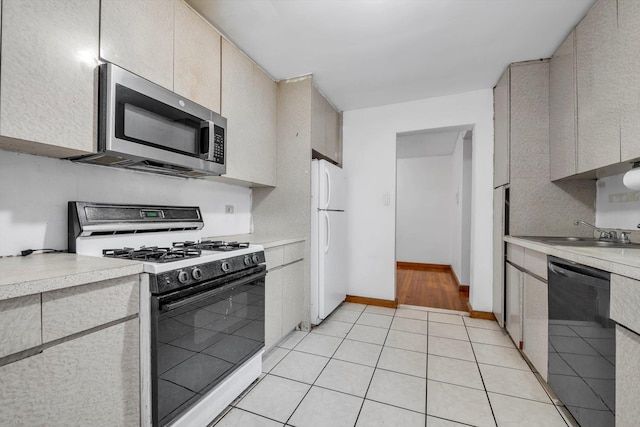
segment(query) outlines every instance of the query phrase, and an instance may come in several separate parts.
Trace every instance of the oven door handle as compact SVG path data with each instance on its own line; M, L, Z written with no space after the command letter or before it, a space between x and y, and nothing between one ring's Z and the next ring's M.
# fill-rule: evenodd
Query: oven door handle
M221 287L186 297L177 301L164 304L160 299L160 310L164 312L176 309L188 304L202 300L223 292L237 286L240 286L265 277L267 272L265 271L247 276L234 281Z

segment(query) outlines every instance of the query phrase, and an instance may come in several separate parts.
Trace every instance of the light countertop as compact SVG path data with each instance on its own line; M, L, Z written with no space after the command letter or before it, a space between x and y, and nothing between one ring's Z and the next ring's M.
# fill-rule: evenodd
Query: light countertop
M249 234L231 235L210 237L205 239L212 240L219 240L230 241L247 242L261 245L266 249L273 247L299 242L305 241L305 237L295 236L283 236L254 233Z
M536 251L572 261L585 265L611 272L612 273L640 280L640 248L619 248L585 247L567 246L544 243L524 238L509 236L505 236L504 241Z
M48 254L38 254L0 258L0 300L49 291L142 273L143 268L141 263L127 260L85 256L69 253L50 253Z

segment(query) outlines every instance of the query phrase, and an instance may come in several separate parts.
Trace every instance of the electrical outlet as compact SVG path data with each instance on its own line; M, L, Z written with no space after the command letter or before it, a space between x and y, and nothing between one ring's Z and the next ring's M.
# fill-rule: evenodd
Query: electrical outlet
M383 205L386 206L390 206L391 200L391 195L388 193L384 193L383 196Z
M234 205L225 205L225 213L228 214L233 214L234 212Z

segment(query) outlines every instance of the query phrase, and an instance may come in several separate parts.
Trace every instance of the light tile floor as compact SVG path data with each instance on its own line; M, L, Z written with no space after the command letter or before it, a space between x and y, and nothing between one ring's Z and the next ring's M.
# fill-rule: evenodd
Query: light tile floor
M215 427L260 427L264 426L333 427L419 426L423 427L456 426L525 426L566 427L567 423L509 338L496 322L471 318L458 314L407 307L392 309L348 303L343 303L324 323L309 333L296 330L265 356L262 377L228 408L224 415L214 422Z

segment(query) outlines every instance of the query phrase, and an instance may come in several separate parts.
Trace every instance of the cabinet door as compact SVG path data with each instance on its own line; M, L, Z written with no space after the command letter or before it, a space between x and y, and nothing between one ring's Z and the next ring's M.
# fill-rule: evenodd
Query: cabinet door
M621 129L621 161L627 161L640 157L640 35L640 3L636 0L618 0L618 28L620 40L620 49L623 54L622 61L621 80L624 84L624 103L622 108Z
M327 151L326 142L327 138L326 131L327 112L328 110L326 100L314 85L312 89L311 104L311 148L316 151L326 156L327 156Z
M227 118L227 171L224 177L249 183L274 186L276 177L276 159L277 85L265 74L245 55L223 38L222 45L222 71L221 114Z
M173 91L173 67L174 21L174 0L101 0L100 31L100 56L104 59L143 77L168 89Z
M620 162L620 108L622 96L620 77L620 67L617 22L617 7L616 0L598 0L576 28L576 49L578 121L578 153L577 172L580 173Z
M37 426L48 425L53 418L48 406L48 401L45 394L46 390L45 376L47 372L44 365L44 355L40 353L28 358L17 361L0 367L0 408L0 426Z
M577 120L577 104L574 43L575 31L573 31L558 48L550 60L550 76L549 99L550 106L549 119L549 147L550 179L555 180L576 174L576 156L577 136L576 132Z
M47 426L132 426L140 424L139 353L139 320L136 318L57 345L44 351L44 363L46 367L46 386L47 404L51 411L47 417Z
M546 283L528 274L524 274L523 289L523 317L522 321L523 337L523 351L527 357L545 381L547 380L548 362L548 288Z
M506 285L506 305L505 322L507 331L516 345L520 348L522 347L522 291L523 273L511 264L506 263L505 273Z
M493 193L493 287L493 312L500 327L504 326L504 267L505 263L504 250L505 246L504 242L505 228L505 187L497 187Z
M265 292L265 351L267 351L275 345L279 341L282 336L282 283L282 268L270 269L266 277Z
M254 65L253 70L254 92L253 91L255 114L255 122L253 128L253 147L251 151L252 155L256 160L256 166L253 170L252 182L263 185L276 186L277 156L277 84L265 73L258 67Z
M637 398L640 393L640 335L622 327L616 325L616 398L615 408L616 416L616 425L623 426L628 426L637 425L640 415L640 407L637 402Z
M304 289L304 261L299 261L294 263L284 266L282 270L282 336L284 336L297 327L299 323L307 319L303 315Z
M13 139L29 141L37 144L20 141L3 140L0 146L15 150L60 157L84 154L95 151L96 101L95 68L97 64L98 52L99 0L44 1L40 0L2 0L2 65L0 75L0 135Z
M326 105L327 109L326 116L325 129L326 141L325 145L326 155L331 159L337 162L339 162L341 156L339 152L340 147L339 140L339 114L327 101Z
M208 23L182 1L176 0L175 5L175 34L173 67L174 73L174 91L179 94L216 112L220 112L220 48L221 38L219 33Z
M510 70L508 67L499 80L494 90L494 188L504 185L509 183L509 170L510 148L509 146L510 136Z

